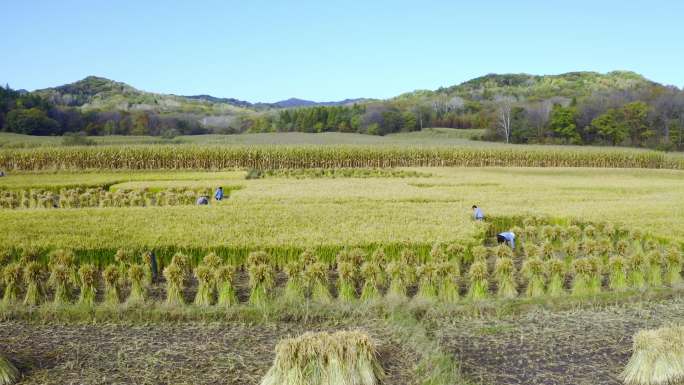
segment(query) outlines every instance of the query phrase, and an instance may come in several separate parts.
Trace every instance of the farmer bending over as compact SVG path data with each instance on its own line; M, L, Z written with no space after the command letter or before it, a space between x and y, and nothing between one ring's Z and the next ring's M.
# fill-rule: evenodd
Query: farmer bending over
M197 199L196 204L199 205L208 205L209 201L208 197L206 196L201 196Z
M515 237L516 237L514 233L509 231L510 232L503 232L498 234L497 237L497 242L500 243L505 243L509 245L512 249L515 249Z
M484 219L484 214L482 210L475 205L472 206L474 220L479 221L483 221Z
M224 193L222 187L218 187L216 191L215 192L214 196L217 201L221 201L224 195Z

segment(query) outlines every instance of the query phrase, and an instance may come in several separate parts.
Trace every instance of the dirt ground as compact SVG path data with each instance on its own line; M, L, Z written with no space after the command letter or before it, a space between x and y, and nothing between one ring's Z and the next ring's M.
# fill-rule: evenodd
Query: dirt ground
M118 324L58 325L44 325L21 322L0 322L0 352L9 356L25 375L20 384L194 384L257 384L273 362L275 345L279 339L300 334L309 330L331 330L348 329L348 325L311 325L279 322L252 325L243 323L122 325ZM379 324L361 327L376 339L382 364L388 375L386 383L399 385L410 384L417 359L413 353L403 350Z
M684 300L675 299L652 303L636 303L620 306L558 312L538 311L517 316L484 318L480 319L443 319L436 323L434 332L445 350L452 352L461 364L464 374L477 383L493 384L596 385L622 384L618 376L631 355L632 337L637 330L681 322L684 316Z

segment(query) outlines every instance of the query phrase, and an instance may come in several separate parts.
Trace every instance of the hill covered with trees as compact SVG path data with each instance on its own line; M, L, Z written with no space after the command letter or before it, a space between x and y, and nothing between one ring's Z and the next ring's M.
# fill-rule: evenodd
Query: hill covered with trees
M231 98L219 98L207 95L185 96L158 94L138 90L126 84L97 77L90 77L71 84L27 93L4 88L0 92L0 123L4 131L38 135L60 135L66 132L84 132L90 135L163 135L216 133L269 132L353 132L378 135L419 130L426 127L473 128L487 129L486 139L520 143L595 144L621 145L684 150L684 92L675 87L668 87L651 81L634 72L616 71L611 73L579 72L542 76L522 74L487 75L456 85L435 90L419 90L385 100L351 99L339 102L319 103L294 98L278 103L253 103Z

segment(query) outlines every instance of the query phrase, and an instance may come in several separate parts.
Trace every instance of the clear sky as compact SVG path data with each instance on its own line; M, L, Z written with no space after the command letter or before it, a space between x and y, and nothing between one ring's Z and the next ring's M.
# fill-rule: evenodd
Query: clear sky
M609 71L619 69L640 72L652 80L683 87L684 75L684 0L627 1L599 0L399 1L270 1L252 0L230 1L115 1L61 1L1 0L0 81L16 88L34 89L62 85L93 74L124 82L146 91L181 94L202 94L268 102L294 97L323 101L357 97L386 98L417 89L431 89L451 85L489 73L515 73L552 74L580 70Z

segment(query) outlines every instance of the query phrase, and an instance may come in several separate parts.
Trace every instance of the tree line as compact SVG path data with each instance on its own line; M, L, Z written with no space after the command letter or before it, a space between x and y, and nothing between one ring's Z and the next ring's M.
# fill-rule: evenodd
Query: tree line
M195 116L187 115L163 115L147 111L83 111L79 108L56 105L34 94L12 90L7 86L0 89L0 126L3 131L22 134L47 136L78 132L93 136L106 135L142 135L167 136L201 134L210 133L209 129L203 127Z
M202 116L195 114L164 114L148 111L85 111L72 107L55 105L31 93L14 91L8 87L0 88L0 125L4 131L35 135L62 135L69 132L78 132L90 135L141 135L168 136L213 133L274 132L348 132L379 135L420 130L426 127L445 127L463 129L486 129L484 139L520 143L617 145L655 148L666 150L684 150L684 92L674 87L655 85L631 89L595 92L584 97L572 98L556 96L544 98L507 94L451 95L446 92L413 93L408 96L388 100L341 106L320 106L252 112L221 116Z

